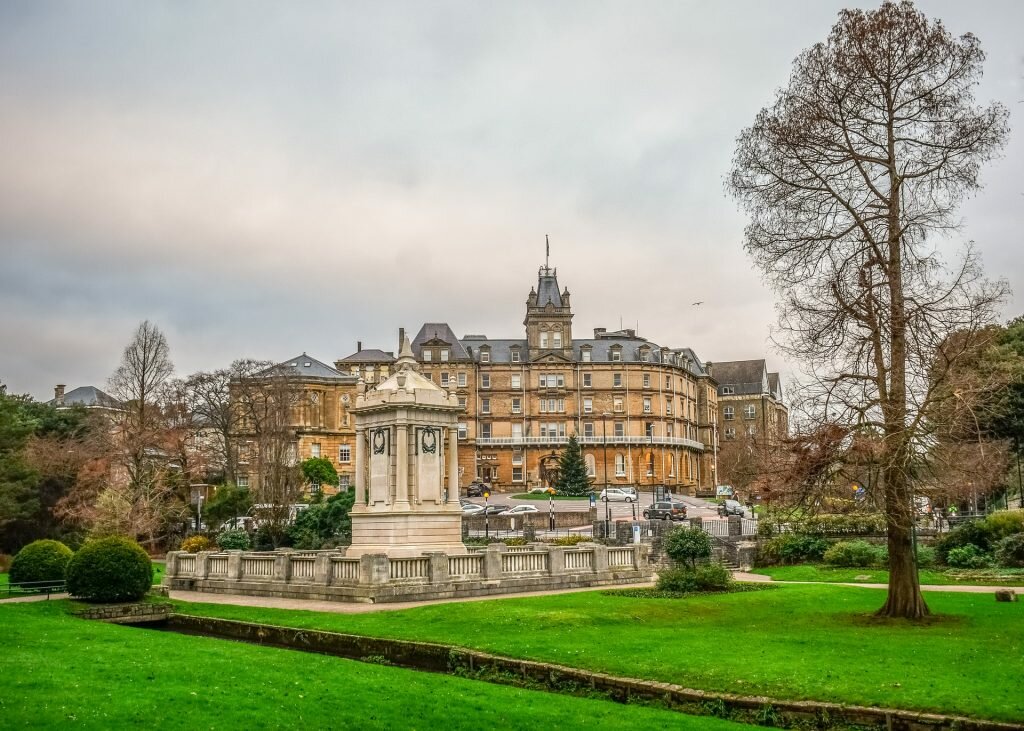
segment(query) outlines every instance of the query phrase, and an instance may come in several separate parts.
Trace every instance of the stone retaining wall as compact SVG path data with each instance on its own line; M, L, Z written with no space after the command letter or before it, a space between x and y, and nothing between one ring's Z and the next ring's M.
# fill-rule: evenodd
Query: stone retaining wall
M442 644L361 636L305 629L297 629L197 616L172 614L166 626L171 630L315 652L353 659L470 677L486 681L578 694L602 693L620 702L654 702L678 711L699 715L715 715L744 722L786 727L800 725L824 729L854 726L902 731L1021 731L1024 726L937 714L809 701L790 701L690 689L674 684L620 677L550 663L515 659Z
M166 621L170 615L172 607L170 604L156 603L133 603L125 604L97 605L75 612L76 616L87 619L98 620L116 624L140 624Z
M649 581L652 575L643 546L610 547L593 544L564 547L536 543L516 548L498 543L478 552L456 555L434 552L415 557L390 558L383 553L347 558L343 550L310 552L284 551L270 552L168 553L164 585L172 589L272 597L361 602L396 602L443 599L608 585Z
M522 530L526 528L542 531L549 530L549 511L543 506L541 512L524 514L515 517L495 515L486 517L486 526L489 530L496 531ZM564 511L555 510L554 515L556 529L561 529L591 526L595 519L596 509ZM469 531L485 531L485 517L478 515L469 515L462 518L463 533ZM514 521L515 528L511 527Z

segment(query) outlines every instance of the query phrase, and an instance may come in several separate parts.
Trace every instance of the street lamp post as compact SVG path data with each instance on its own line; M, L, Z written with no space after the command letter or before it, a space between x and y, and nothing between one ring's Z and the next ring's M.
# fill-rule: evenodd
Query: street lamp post
M606 510L604 533L605 540L609 538L610 517L610 506L608 492L609 485L608 474L607 451L607 434L606 429L607 419L610 414L605 411L602 415L603 455L605 480L604 499Z

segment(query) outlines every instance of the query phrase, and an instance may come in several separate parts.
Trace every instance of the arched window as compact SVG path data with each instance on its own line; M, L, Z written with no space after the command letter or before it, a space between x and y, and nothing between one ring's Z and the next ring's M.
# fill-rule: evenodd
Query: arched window
M655 458L653 452L649 452L647 456L647 476L653 476L655 473Z
M615 473L617 477L624 477L626 473L625 467L626 465L625 457L622 453L615 454Z
M675 456L670 454L668 460L668 468L669 472L668 473L670 477L675 477Z
M584 459L585 459L586 470L588 477L596 477L596 464L594 456L591 454L587 454Z

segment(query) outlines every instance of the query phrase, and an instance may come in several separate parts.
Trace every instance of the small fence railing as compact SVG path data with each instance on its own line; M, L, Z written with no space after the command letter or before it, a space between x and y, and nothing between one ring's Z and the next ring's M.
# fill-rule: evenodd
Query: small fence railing
M610 548L608 552L608 563L610 568L628 566L632 566L634 553L632 549L628 548Z
M568 570L589 570L593 568L594 562L594 555L593 551L579 550L565 551L565 568Z
M184 556L179 556L178 563L179 570L185 573L194 573L196 569L196 555L186 555Z
M701 522L701 528L707 533L712 536L719 537L728 537L729 533L729 525L727 520L705 520Z
M208 574L213 577L222 576L226 576L228 571L228 556L218 556L214 555L209 557L208 562Z
M548 552L528 551L507 553L502 554L502 571L506 573L533 572L548 571Z
M756 536L758 533L758 521L753 519L743 518L741 521L741 535L746 536Z
M359 561L356 559L344 559L334 558L331 560L332 570L331 576L333 581L357 581L359 578Z
M65 581L43 581L39 582L25 582L9 583L0 587L0 597L4 596L8 597L26 595L45 594L48 600L51 595L65 593L67 589Z
M300 556L298 557L292 557L291 564L292 577L302 579L308 579L312 580L314 577L314 570L315 558Z
M452 556L448 556L448 569L451 576L463 577L468 576L479 576L482 572L483 556L479 554L466 554L468 555Z
M424 579L429 578L429 559L423 558L394 558L389 560L390 572L390 578L394 580L399 579Z
M246 578L271 578L273 575L273 568L275 560L273 556L256 556L252 557L243 557L242 562L242 575ZM181 566L179 562L179 571L184 573Z

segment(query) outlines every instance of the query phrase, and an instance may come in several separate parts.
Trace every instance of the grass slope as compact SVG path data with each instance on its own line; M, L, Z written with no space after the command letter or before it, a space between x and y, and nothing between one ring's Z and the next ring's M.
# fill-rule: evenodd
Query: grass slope
M812 564L767 567L755 569L752 573L770 576L773 580L782 581L835 582L858 583L888 583L888 571L884 569L858 568L842 568ZM919 571L921 584L932 585L947 585L966 584L1000 586L1015 586L1024 585L1024 569L990 569L969 571L965 570L942 571L923 569Z
M811 699L962 714L989 719L1024 721L1023 673L1020 657L1024 647L1024 604L996 604L990 594L928 594L931 609L944 615L940 621L923 624L876 621L869 615L883 603L882 591L846 587L791 585L768 591L674 599L636 599L593 592L427 606L413 609L356 615L178 602L179 611L288 626L443 642L519 657L551 661L621 675L661 680L696 688L796 699Z
M0 714L5 729L66 727L106 729L143 727L169 729L222 728L446 729L517 728L525 729L585 727L589 729L668 728L689 730L738 731L751 727L709 718L696 718L651 708L626 706L603 700L568 697L273 648L89 622L67 615L68 602L0 605L0 626L4 626L4 692L0 698Z

